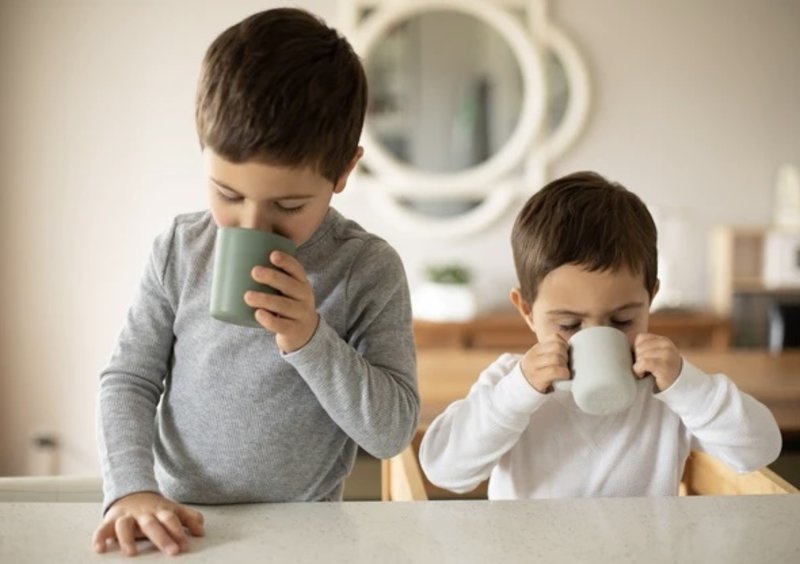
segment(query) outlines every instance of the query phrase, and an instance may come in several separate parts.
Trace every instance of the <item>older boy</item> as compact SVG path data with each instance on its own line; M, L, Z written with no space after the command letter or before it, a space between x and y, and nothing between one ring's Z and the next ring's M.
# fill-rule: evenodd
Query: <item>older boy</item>
M691 449L709 452L740 472L752 471L773 461L781 450L781 435L769 410L720 374L706 375L684 359L669 338L647 333L650 302L658 290L655 224L638 196L594 173L583 172L557 179L530 198L517 217L512 234L512 246L520 286L511 290L510 299L539 341L523 355L504 354L483 372L465 399L455 402L433 422L421 444L420 457L423 470L434 484L458 492L467 492L489 477L489 499L676 495L686 459ZM609 416L589 415L579 410L568 391L553 391L553 382L570 379L568 339L579 329L608 325L624 332L634 353L637 397L628 410Z
M147 537L161 550L172 555L188 548L184 528L202 535L202 515L180 503L207 504L341 499L344 480L352 468L358 444L379 459L395 455L409 443L416 426L419 405L407 280L399 257L388 244L330 208L331 195L342 191L363 150L358 145L368 93L362 65L348 43L314 16L296 9L276 9L253 15L223 32L207 50L199 83L196 118L208 183L210 211L180 215L156 241L140 287L109 365L100 377L98 432L105 490L105 518L93 539L99 553L115 538L125 553L136 554L136 537ZM252 278L280 290L280 296L249 292L244 297L262 328L252 329L218 322L208 314L214 240L217 228L229 226L271 231L290 238L298 247L296 258L276 251L269 258L281 271L256 267Z

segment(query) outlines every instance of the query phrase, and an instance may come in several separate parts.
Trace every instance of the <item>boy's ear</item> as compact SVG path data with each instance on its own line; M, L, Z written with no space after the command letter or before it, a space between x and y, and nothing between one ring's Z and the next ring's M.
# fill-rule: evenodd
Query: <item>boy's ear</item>
M533 330L531 315L532 307L523 297L519 288L515 287L510 290L509 299L529 327Z
M358 146L356 151L352 159L348 164L347 167L335 184L333 191L335 193L341 193L344 189L350 175L355 168L358 162L363 155L363 147Z

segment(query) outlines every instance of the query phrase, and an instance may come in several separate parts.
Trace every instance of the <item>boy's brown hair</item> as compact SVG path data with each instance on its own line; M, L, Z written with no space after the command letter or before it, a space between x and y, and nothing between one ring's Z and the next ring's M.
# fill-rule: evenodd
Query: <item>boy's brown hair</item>
M318 173L333 182L337 181L356 154L367 103L367 85L363 66L347 40L312 14L299 9L279 8L257 13L228 28L213 41L205 55L199 80L196 103L196 124L201 146L209 148L225 159L238 163L254 159L270 164L294 167L310 166Z
M517 216L512 232L511 240L514 259L522 297L530 304L535 301L539 284L548 273L565 264L581 265L590 271L617 270L626 268L635 274L642 274L645 287L652 299L657 279L657 231L652 216L640 198L618 183L611 182L595 172L577 172L552 181L532 196Z

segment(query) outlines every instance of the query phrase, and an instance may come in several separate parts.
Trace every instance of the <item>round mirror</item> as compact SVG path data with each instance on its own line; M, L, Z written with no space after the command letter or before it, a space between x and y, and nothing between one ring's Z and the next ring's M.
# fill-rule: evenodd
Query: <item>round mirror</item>
M408 0L382 6L362 20L353 39L354 46L364 59L371 91L369 110L362 137L365 153L362 163L369 172L380 178L386 192L398 197L421 199L448 199L456 196L480 200L490 193L499 179L519 169L540 129L544 111L544 102L542 61L520 20L495 5L479 0Z
M520 195L527 195L546 181L548 168L579 136L588 115L589 89L588 77L581 56L572 43L549 18L544 2L511 3L465 0L350 0L351 11L344 16L352 30L351 41L363 60L370 87L368 111L361 139L365 152L355 175L371 200L395 224L409 226L421 235L449 237L477 232L499 218Z
M472 168L485 162L508 142L517 124L522 106L522 77L519 64L507 41L491 26L471 14L439 10L414 15L395 24L368 55L365 64L370 91L367 119L373 135L382 148L403 164L426 172L453 172Z

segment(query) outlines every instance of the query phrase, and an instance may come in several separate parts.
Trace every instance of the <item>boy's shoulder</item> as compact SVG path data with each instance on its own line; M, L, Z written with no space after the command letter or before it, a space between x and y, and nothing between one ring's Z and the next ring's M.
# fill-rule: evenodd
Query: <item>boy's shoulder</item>
M407 279L401 257L394 247L383 238L365 229L355 221L347 218L331 207L329 213L311 244L302 246L298 252L304 252L305 266L310 269L331 273L335 272L342 282L354 283L360 286L368 286L380 283L393 284Z
M362 258L368 259L382 256L400 259L397 251L382 237L365 229L355 221L344 216L331 206L329 213L330 223L329 231L320 238L337 247L348 246Z
M152 249L153 258L166 268L167 264L174 263L177 257L194 262L211 255L216 234L216 226L209 210L181 214L174 216L169 225L156 236Z
M210 210L202 210L188 213L179 214L174 217L172 227L176 234L183 236L193 236L195 237L210 233L214 235L215 229L215 225Z
M157 246L170 247L177 245L184 244L191 241L204 240L213 240L215 234L216 228L209 210L178 214L172 218L172 222L157 236Z

